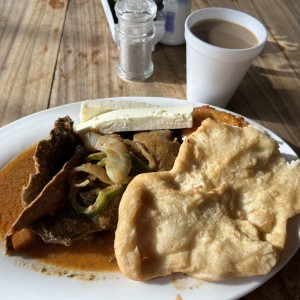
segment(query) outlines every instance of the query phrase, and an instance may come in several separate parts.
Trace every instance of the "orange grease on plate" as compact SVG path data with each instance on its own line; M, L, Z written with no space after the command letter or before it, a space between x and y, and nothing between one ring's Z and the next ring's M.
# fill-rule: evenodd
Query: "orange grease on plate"
M25 229L15 235L14 240L15 251L14 255L17 255L38 260L58 267L67 268L84 271L117 271L118 267L115 259L113 246L114 236L112 233L98 233L89 239L74 242L70 247L54 244L46 244L36 235L31 232L30 229ZM33 157L35 147L31 147L11 162L3 169L0 172L0 235L3 242L5 234L22 210L21 195L22 187L27 184L28 178L30 173L35 173Z

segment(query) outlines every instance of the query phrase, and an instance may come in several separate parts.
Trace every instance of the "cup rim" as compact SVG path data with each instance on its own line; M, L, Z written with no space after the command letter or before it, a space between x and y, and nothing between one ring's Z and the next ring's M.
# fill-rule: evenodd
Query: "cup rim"
M267 28L258 20L252 16L248 14L241 11L227 8L219 7L211 7L197 10L191 13L187 18L185 22L185 35L186 43L191 45L192 47L201 46L206 51L208 56L214 56L220 54L227 56L228 55L235 55L237 60L244 56L248 53L254 56L256 51L258 55L262 49L268 38ZM195 36L190 29L192 25L201 20L205 20L208 19L219 19L232 22L243 26L255 34L256 38L258 39L258 43L252 47L246 48L237 49L227 48L218 47L203 41ZM251 29L254 25L258 29L259 35ZM234 15L237 19L231 20L230 16ZM247 24L242 23L247 19L248 20ZM199 18L199 15L204 17ZM239 19L239 22L236 20Z

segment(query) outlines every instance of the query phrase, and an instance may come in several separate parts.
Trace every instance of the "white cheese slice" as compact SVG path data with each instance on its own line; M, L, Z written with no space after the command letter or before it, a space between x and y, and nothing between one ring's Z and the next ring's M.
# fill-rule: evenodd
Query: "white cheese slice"
M192 114L193 110L193 105L188 103L183 105L170 107L139 108L117 110L104 113L87 121L77 125L76 130L78 134L82 137L89 131L94 131L106 134L117 132L153 130L164 129L168 129L191 128L193 124L193 118Z
M137 108L158 107L158 106L151 104L139 102L131 101L121 101L123 100L118 101L107 99L97 99L93 100L87 100L82 102L80 111L80 115L79 115L81 123L85 122L93 118L94 117L110 111L122 109L135 108Z

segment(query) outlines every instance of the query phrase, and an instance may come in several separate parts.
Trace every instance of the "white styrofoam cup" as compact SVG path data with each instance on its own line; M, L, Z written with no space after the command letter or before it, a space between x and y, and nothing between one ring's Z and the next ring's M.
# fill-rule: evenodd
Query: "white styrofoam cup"
M255 58L261 52L268 37L266 29L263 24L253 17L240 11L224 8L213 7L198 10L190 14L186 20L185 25L187 84L187 100L193 102L198 102L210 104L220 107L225 107L228 103ZM203 41L194 35L190 30L193 24L205 19L216 19L228 21L238 24L248 29L256 36L258 43L252 47L241 49L231 49L214 46Z

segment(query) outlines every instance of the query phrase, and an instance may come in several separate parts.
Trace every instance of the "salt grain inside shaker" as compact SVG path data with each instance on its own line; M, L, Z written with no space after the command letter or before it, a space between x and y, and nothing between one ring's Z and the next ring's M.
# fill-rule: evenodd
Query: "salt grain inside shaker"
M153 64L151 59L152 49L152 44L151 42L154 37L154 30L153 19L155 18L157 7L154 1L150 0L118 0L115 6L116 14L118 18L118 24L116 28L116 36L118 40L119 50L119 60L118 73L121 79L132 81L143 81L150 77L153 73Z

